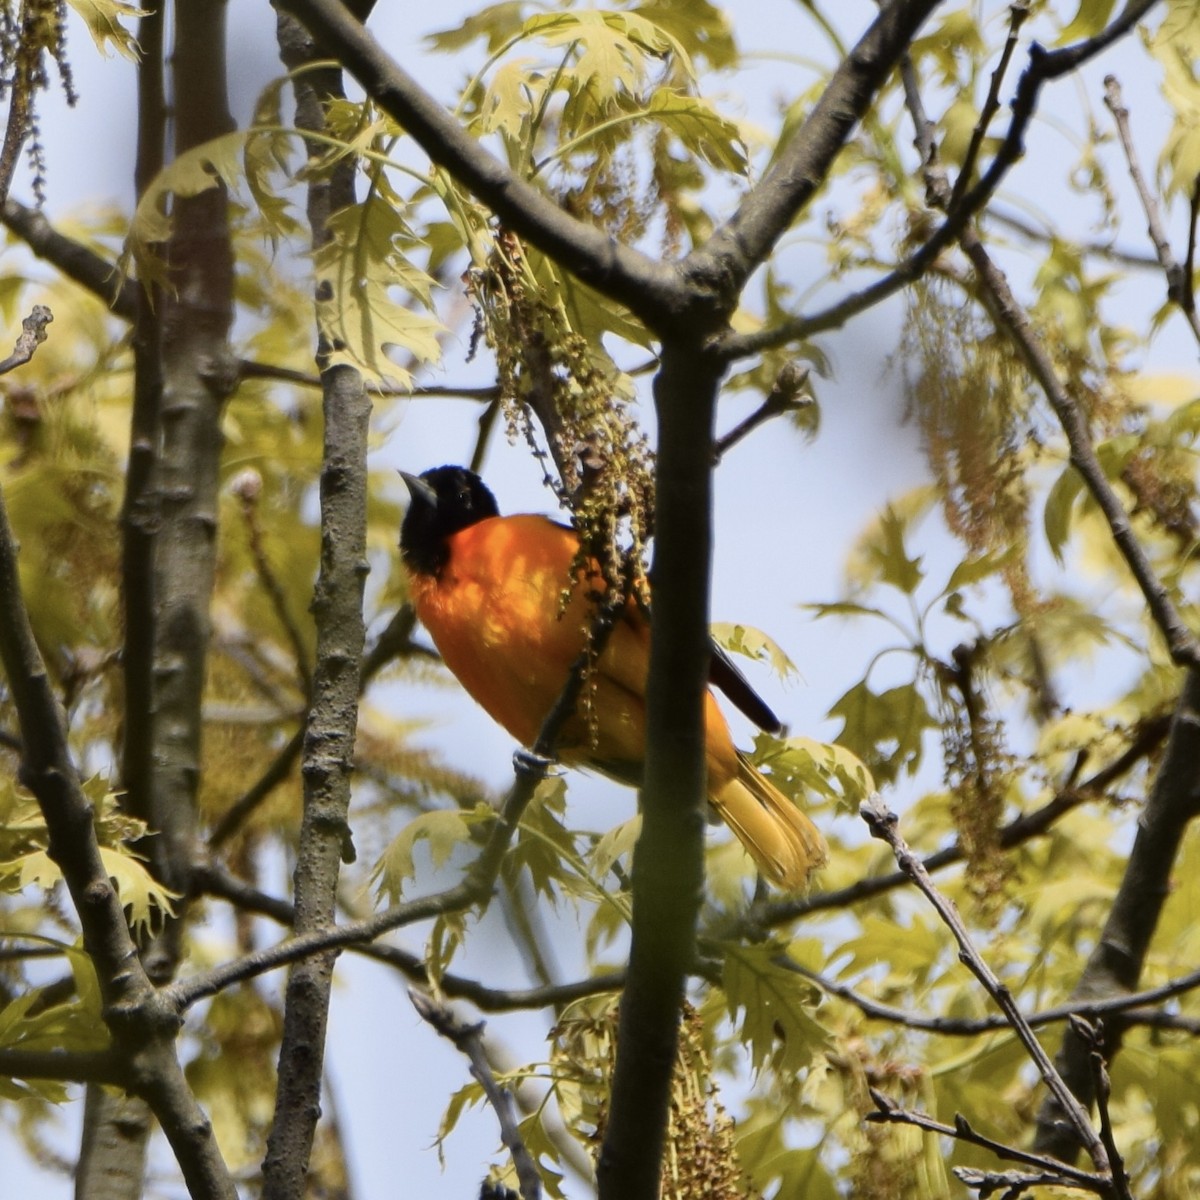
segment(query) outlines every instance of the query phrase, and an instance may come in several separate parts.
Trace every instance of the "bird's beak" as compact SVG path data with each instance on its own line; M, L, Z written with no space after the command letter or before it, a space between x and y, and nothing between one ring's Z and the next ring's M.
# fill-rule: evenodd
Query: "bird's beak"
M414 504L421 504L433 510L438 508L438 499L436 491L424 480L417 476L401 470L399 473L407 487Z

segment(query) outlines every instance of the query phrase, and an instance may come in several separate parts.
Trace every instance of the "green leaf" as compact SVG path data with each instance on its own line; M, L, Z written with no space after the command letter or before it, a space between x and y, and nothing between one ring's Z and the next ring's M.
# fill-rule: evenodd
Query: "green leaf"
M136 259L144 265L154 260L149 248L169 240L173 223L167 211L168 197L184 198L197 196L223 183L231 189L235 189L242 173L242 152L247 136L244 131L236 130L189 149L164 168L150 183L138 204L130 228L129 245Z
M174 915L173 902L178 896L157 882L142 862L126 849L101 846L100 853L106 872L115 884L123 906L128 910L130 922L137 929L147 929L153 926L157 917ZM16 892L29 886L49 890L61 880L61 872L46 851L38 849L0 864L0 889Z
M440 1162L445 1165L443 1141L452 1133L465 1110L483 1103L486 1097L482 1085L475 1081L471 1081L452 1094L441 1119L435 1141Z
M824 603L812 603L801 605L803 609L813 612L818 618L833 616L870 616L888 620L888 614L878 608L849 601L839 601Z
M597 879L602 881L617 860L631 853L640 835L641 827L641 815L639 814L605 832L597 841L590 854L590 869Z
M863 761L846 747L801 736L779 739L766 734L756 736L754 759L756 765L769 767L772 782L790 798L800 800L808 791L835 801L848 810L856 812L860 804L876 790L874 779Z
M122 0L68 0L69 5L80 16L99 50L106 54L109 45L122 56L133 62L139 61L140 53L134 34L121 24L121 18L131 19L146 15L146 11Z
M858 539L848 564L848 575L855 586L868 586L874 583L885 583L911 596L925 577L920 558L910 557L906 550L905 539L909 523L926 510L932 497L931 489L920 489L900 499L899 505L890 503L875 519Z
M829 710L829 716L841 718L844 724L836 740L861 759L880 783L894 782L902 769L912 775L921 764L923 731L939 727L915 683L896 686L882 693L875 693L864 679L842 695Z
M656 120L675 135L686 149L714 168L744 176L748 168L746 148L737 124L719 114L705 100L663 87L655 91L641 111L645 116Z
M106 870L116 885L122 905L127 911L131 925L137 930L145 931L153 927L157 918L174 916L173 900L179 897L156 881L142 861L123 849L100 846L100 853Z
M730 1016L736 1021L741 1013L739 1037L749 1051L753 1067L757 1072L770 1062L781 1074L793 1074L808 1066L816 1052L828 1044L828 1033L808 1012L820 1001L819 992L803 977L783 965L787 947L778 942L752 944L725 943L722 982Z
M1080 0L1078 9L1072 20L1062 31L1057 41L1060 46L1075 41L1090 38L1101 32L1108 24L1117 0Z
M756 628L739 624L716 622L710 626L712 638L725 649L758 662L766 662L780 678L795 677L798 673L796 666L773 638Z
M1004 568L1017 554L1017 546L1010 546L999 550L988 551L976 557L963 560L954 570L943 590L942 595L947 595L979 582L993 575Z
M1076 501L1084 489L1084 480L1074 466L1068 465L1056 480L1047 497L1043 515L1043 526L1049 546L1059 564L1063 562L1062 550L1068 538Z
M619 88L633 94L647 68L646 57L661 59L672 54L688 76L694 78L694 72L688 55L679 42L649 20L630 12L583 10L535 14L524 23L523 36L537 38L549 46L573 46L578 50L574 70L577 82L574 90L601 96L614 94Z
M460 25L428 35L426 41L431 49L449 53L463 49L476 40L484 40L488 54L494 53L519 34L524 24L524 13L527 6L526 0L503 0L468 16Z
M400 897L405 881L415 877L414 851L418 841L428 841L432 865L436 868L444 865L455 848L469 839L471 826L494 818L494 811L485 804L479 804L473 811L465 813L457 809L429 811L416 817L394 838L376 864L371 875L371 882L377 886L377 895L395 904Z
M534 890L554 900L576 854L575 836L563 823L562 816L565 810L566 782L562 776L542 780L522 817L516 841L510 851L508 866L527 868Z
M434 362L440 355L438 336L444 329L434 317L413 311L414 301L431 309L433 280L406 257L405 249L416 244L412 234L395 208L375 193L366 201L333 214L326 225L332 238L313 255L318 284L317 314L320 327L334 348L329 361L355 366L372 382L398 380L408 384L411 374L385 354L387 347L397 347L421 362ZM392 298L392 289L403 289L408 298L400 302Z

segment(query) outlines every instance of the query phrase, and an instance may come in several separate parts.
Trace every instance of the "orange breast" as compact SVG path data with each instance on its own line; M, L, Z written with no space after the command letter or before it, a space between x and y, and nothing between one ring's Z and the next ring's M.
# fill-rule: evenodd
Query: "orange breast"
M448 561L439 577L415 576L411 580L414 605L449 668L475 700L519 742L531 746L583 649L593 614L586 593L599 582L592 579L575 587L564 608L563 597L578 544L575 534L541 516L522 515L487 519L452 536ZM649 628L633 604L611 632L591 683L591 720L579 713L565 728L559 743L559 755L566 761L635 777L644 756L644 694L649 661ZM710 788L737 774L736 756L726 724L710 694L706 711Z

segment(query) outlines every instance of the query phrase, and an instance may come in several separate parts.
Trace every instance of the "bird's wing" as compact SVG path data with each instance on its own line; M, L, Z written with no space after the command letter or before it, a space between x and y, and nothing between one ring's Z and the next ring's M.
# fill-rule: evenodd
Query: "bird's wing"
M783 733L784 725L743 675L730 656L720 645L713 641L711 645L710 671L709 676L711 683L726 695L733 704L762 730L775 736Z

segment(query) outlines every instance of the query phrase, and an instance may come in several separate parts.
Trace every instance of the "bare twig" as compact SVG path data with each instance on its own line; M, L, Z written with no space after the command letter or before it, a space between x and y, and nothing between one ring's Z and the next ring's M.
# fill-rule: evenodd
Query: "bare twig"
M303 744L304 732L302 728L297 730L255 782L231 804L214 827L208 838L208 850L215 851L230 839L278 786L286 780L297 760ZM411 636L415 625L415 613L411 605L404 604L394 615L364 658L360 678L360 689L364 689L385 665L401 657L424 657L439 661L437 654L413 640Z
M122 276L117 266L84 243L68 237L57 230L40 210L23 205L9 197L0 208L0 223L18 235L35 255L49 263L61 273L106 303L115 315L129 321L136 319L138 285Z
M714 451L714 463L719 463L725 454L756 428L777 416L811 406L815 403L808 391L809 369L789 360L780 371L770 392L758 408L717 440Z
M908 874L951 932L960 948L959 959L976 977L1004 1014L1038 1070L1044 1082L1061 1106L1099 1171L1108 1174L1111 1169L1106 1151L1084 1108L1070 1091L1025 1019L1006 985L1001 982L977 951L953 903L938 891L920 861L899 833L897 816L886 808L878 796L872 796L859 810L872 835L890 846L901 870Z
M987 170L965 194L925 243L878 281L811 316L800 316L751 334L722 336L716 350L729 362L842 326L847 320L883 301L923 275L945 249L955 242L972 217L984 207L1024 152L1024 136L1036 111L1042 85L1069 74L1129 32L1158 0L1135 0L1101 34L1051 52L1035 44L1030 49L1028 66L1022 75L1013 98L1011 123Z
M1127 1024L1141 1024L1193 1033L1200 1031L1200 1020L1149 1009L1148 1005L1157 1004L1200 988L1200 969L1159 986L1126 995L1093 1000L1081 998L1026 1015L1026 1021L1032 1029L1081 1017L1097 1017L1120 1014ZM869 1018L942 1035L970 1037L1007 1028L1010 1022L1002 1013L977 1018L929 1017L878 1001L835 979L797 963L785 956L775 960L815 984L823 991L847 1001Z
M419 1015L441 1035L449 1040L469 1061L471 1073L480 1084L499 1121L502 1142L511 1154L523 1200L539 1200L541 1193L541 1177L536 1162L525 1145L520 1133L513 1095L498 1083L489 1063L482 1041L483 1022L466 1024L448 1008L438 1003L429 995L416 989L409 989L409 996Z
M302 726L292 736L255 782L227 809L215 826L208 839L208 849L217 850L243 826L245 822L267 798L289 775L299 756L304 740L304 730Z
M1195 267L1197 232L1197 225L1200 220L1200 175L1196 176L1190 200L1190 205L1187 247L1183 273L1181 305L1186 313L1191 314L1196 310L1195 291Z
M451 998L466 1000L484 1012L505 1012L556 1007L584 997L621 990L625 977L624 971L614 971L570 982L520 989L490 987L475 980L452 973L440 974L437 979L437 991ZM288 927L294 922L294 909L290 902L263 892L216 865L210 864L197 869L197 886L202 893L226 900L241 911L257 913ZM353 944L346 947L349 951L399 970L407 979L424 986L432 986L426 963L421 957L399 947L385 944Z
M41 1079L128 1087L130 1080L128 1064L120 1053L113 1049L94 1051L30 1050L13 1047L0 1049L0 1077L18 1079Z
M1003 1200L1015 1200L1025 1192L1037 1187L1052 1186L1063 1188L1080 1187L1071 1183L1059 1173L1051 1171L1036 1172L1008 1171L986 1171L968 1167L954 1166L951 1171L966 1187L979 1193L983 1199L999 1193L1003 1193Z
M39 304L34 305L29 315L22 322L22 332L15 344L12 354L0 362L0 375L3 375L30 361L39 345L46 340L47 335L45 326L53 321L53 315L48 307Z
M1170 714L1147 720L1137 731L1130 745L1118 756L1081 783L1064 789L1039 808L1015 818L999 831L1000 848L1008 849L1047 833L1062 816L1083 804L1101 797L1104 791L1162 745L1170 726ZM722 936L743 937L760 930L787 924L812 912L837 910L878 896L911 883L911 878L899 870L888 874L865 878L843 888L811 895L755 904L742 920L733 924ZM963 860L966 855L960 841L926 856L921 862L929 873L942 870Z
M1143 173L1130 127L1129 112L1124 103L1120 85L1116 77L1110 74L1104 80L1104 103L1113 116L1120 142L1125 155L1130 176L1137 192L1147 220L1148 232L1166 277L1168 299L1177 305L1184 314L1196 339L1200 342L1200 317L1195 306L1190 271L1175 258L1163 221L1157 200L1151 191ZM1195 211L1190 224L1188 258L1190 263L1194 250Z
M1007 332L1054 411L1066 436L1072 463L1107 522L1114 544L1126 563L1174 662L1192 666L1200 665L1200 649L1132 528L1130 517L1111 484L1095 450L1085 416L1065 384L1029 316L1012 291L1006 277L991 258L974 228L965 223L957 237L971 263L987 306L999 328ZM932 123L927 118L911 62L901 68L907 105L913 120L931 202L945 207L952 192L943 167L938 163Z
M1122 1156L1116 1144L1109 1106L1111 1085L1104 1053L1105 1044L1102 1025L1098 1021L1095 1025L1077 1016L1071 1019L1071 1029L1089 1048L1094 1090L1101 1139L1108 1153L1115 1184L1114 1191L1119 1200L1133 1200Z
M267 556L263 541L263 534L258 514L258 499L261 494L262 480L256 471L242 472L234 483L234 490L241 503L242 516L246 526L250 551L259 580L270 601L271 606L291 645L300 684L305 698L312 694L313 681L308 659L309 649L294 619L279 579Z
M368 389L372 395L423 398L459 398L487 403L494 401L500 395L498 386L415 385L408 387L376 381L370 384ZM321 377L315 373L244 358L237 361L239 378L271 380L317 390L322 387Z
M921 1112L904 1108L873 1086L869 1092L878 1110L869 1114L866 1119L874 1122L906 1124L986 1149L1002 1160L1017 1162L1036 1168L1062 1186L1085 1188L1105 1196L1111 1189L1111 1182L1107 1175L1085 1171L1071 1165L987 1137L977 1132L963 1116L957 1114L953 1127L938 1121Z
M1048 230L1037 225L1032 221L1014 212L1001 210L994 203L978 215L983 222L994 222L1030 239L1047 245L1061 240L1078 247L1082 253L1134 268L1157 270L1160 266L1156 257L1146 253L1126 249L1106 241L1094 240L1075 240L1068 233Z
M1029 0L1015 0L1009 6L1009 26L1007 36L1000 60L992 73L988 93L974 129L947 208L951 212L960 204L970 184L978 157L984 143L988 127L1000 106L1000 90L1018 43L1019 32L1030 12Z

